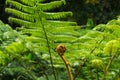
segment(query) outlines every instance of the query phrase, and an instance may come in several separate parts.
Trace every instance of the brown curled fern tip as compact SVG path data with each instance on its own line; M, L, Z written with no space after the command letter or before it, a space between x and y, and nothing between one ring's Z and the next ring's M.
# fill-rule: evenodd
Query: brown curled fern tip
M56 49L57 53L61 56L65 54L64 53L66 50L66 48L64 44L59 44Z
M73 76L69 66L70 64L66 59L65 55L64 57L64 53L66 50L66 48L64 44L59 44L56 49L57 52L60 56L64 62L64 63L66 67L66 69L68 73L68 80L73 80Z

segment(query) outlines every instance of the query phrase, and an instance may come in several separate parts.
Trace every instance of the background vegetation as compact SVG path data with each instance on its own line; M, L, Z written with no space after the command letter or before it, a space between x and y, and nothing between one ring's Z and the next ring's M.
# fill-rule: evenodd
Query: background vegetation
M119 5L117 5L113 11L112 7L115 7L109 1L105 0L101 1L97 0L87 0L81 1L80 5L83 12L79 10L80 14L78 13L74 13L79 6L75 6L75 1L76 5L80 2L75 0L74 3L70 0L70 1L61 0L55 1L57 0L50 0L46 1L42 0L6 0L6 4L3 0L2 5L7 7L1 9L2 13L1 12L0 31L0 79L3 80L68 80L120 80L120 64L118 64L120 61L120 22L119 11L115 11L116 14L113 15L114 11L118 9ZM69 9L72 7L76 7L73 11L73 13L69 10L65 6L66 3ZM100 10L102 13L96 13L100 16L96 19L94 13ZM77 17L75 20L75 16L81 17L78 21ZM110 14L106 17L103 13ZM84 24L82 26L78 26L76 22L80 25L80 24ZM71 2L74 6L70 6L70 2ZM110 10L112 14L106 12ZM101 20L101 15L105 18ZM112 15L114 17L107 17ZM78 23L80 19L82 22ZM86 18L82 15L85 14ZM71 18L73 14L74 18ZM9 22L11 26L7 24ZM109 22L108 20L112 18ZM6 14L6 18L4 17ZM111 8L110 3L112 6ZM103 24L97 24L102 23ZM115 18L117 19L112 19Z

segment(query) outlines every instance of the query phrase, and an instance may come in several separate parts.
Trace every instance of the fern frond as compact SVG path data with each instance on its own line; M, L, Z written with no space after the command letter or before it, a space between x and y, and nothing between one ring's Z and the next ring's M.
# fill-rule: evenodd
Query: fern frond
M72 16L72 12L58 12L56 13L45 13L45 18L47 19L51 19L51 20L64 18Z
M54 2L46 3L41 4L43 3L37 3L38 9L42 9L40 10L45 11L57 8L64 4L64 2L62 1L52 1Z
M26 21L16 18L9 17L8 21L9 20L11 22L13 22L23 26L27 26L32 27L30 26L35 26L35 24L31 22Z
M6 3L7 4L9 4L18 9L28 13L34 13L34 8L32 7L27 6L20 3L16 1L11 0L7 0Z
M6 8L5 11L9 13L13 14L18 17L29 21L34 22L34 16L29 14L27 14L17 10L9 8Z
M55 53L55 50L57 44L62 43L66 44L66 46L72 46L72 44L74 44L73 40L75 40L80 36L79 32L78 32L80 28L77 24L76 22L64 21L56 20L54 19L59 19L69 17L67 16L72 16L72 13L70 12L65 12L51 13L45 12L43 11L48 11L52 9L56 8L63 4L65 4L65 0L50 2L52 3L42 3L38 1L40 0L31 0L33 1L27 0L20 0L19 3L25 5L23 6L28 6L34 9L35 11L35 13L30 13L29 15L29 12L21 10L20 12L22 13L22 11L27 13L29 16L26 16L33 18L34 22L28 18L24 19L25 18L21 15L23 17L17 16L17 13L12 12L13 16L15 13L17 17L22 18L22 19L13 18L9 18L9 20L23 26L24 27L20 28L21 32L21 34L26 35L27 33L30 37L25 38L26 44L27 49L28 49L33 52L39 56L42 56L42 58L43 59L47 60L47 61L51 60L52 62L52 58L51 57L55 57L55 60L57 55L58 54L54 54L54 56L52 56L51 52L52 53ZM74 50L73 48L74 53L79 53L77 52L81 50L79 50L74 48ZM71 51L69 50L65 53L69 53ZM47 58L43 56L44 56L47 55ZM39 54L42 53L41 55ZM22 20L23 19L25 20ZM30 21L32 22L29 22Z

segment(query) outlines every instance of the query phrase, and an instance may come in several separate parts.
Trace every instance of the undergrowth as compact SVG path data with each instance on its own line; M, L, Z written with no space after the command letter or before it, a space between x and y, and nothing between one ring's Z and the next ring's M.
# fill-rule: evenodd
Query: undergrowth
M106 24L100 24L96 26L92 29L80 29L80 26L77 26L75 22L62 21L60 20L59 19L64 13L57 15L59 14L51 15L47 16L46 12L44 12L44 8L46 10L51 7L48 3L45 5L49 5L48 8L41 7L41 9L37 7L44 5L40 2L44 0L35 0L34 5L26 0L21 0L21 2L18 2L14 0L8 0L7 4L13 4L14 7L10 8L6 8L6 12L12 13L14 16L9 18L10 21L20 24L23 27L16 28L16 30L13 30L10 26L0 22L0 40L1 44L0 49L0 79L3 80L68 80L66 79L72 80L72 77L67 76L67 70L65 69L64 62L65 62L66 66L71 68L71 72L69 68L68 75L70 71L73 76L73 80L119 80L120 72L120 64L118 64L120 60L119 50L120 46L120 34L119 36L120 30L120 18L115 19L110 21ZM66 48L66 53L64 50L64 55L67 59L68 61L62 61L61 58L64 60L63 56L57 54L56 49L57 45L61 43L64 44ZM54 2L51 2L52 6L55 5ZM68 12L64 15L72 14ZM54 18L58 18L57 22L56 19L53 21ZM60 1L61 4L63 4L63 1ZM12 8L15 8L15 10L13 9ZM56 2L59 3L59 1ZM17 6L20 5L20 7ZM27 9L30 8L30 10ZM17 4L19 5L14 5ZM13 12L10 11L12 10Z

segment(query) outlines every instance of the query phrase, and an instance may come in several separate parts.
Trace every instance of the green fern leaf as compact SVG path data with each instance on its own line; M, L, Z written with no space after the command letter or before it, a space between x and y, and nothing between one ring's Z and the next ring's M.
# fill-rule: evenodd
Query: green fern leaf
M34 23L27 21L22 20L18 18L15 18L9 17L9 21L12 22L16 23L20 25L22 25L26 27L28 26L31 27L35 25Z
M43 4L37 3L38 8L39 8L43 11L51 10L52 9L57 8L63 4L64 4L64 1L53 1L55 2L45 3Z
M48 22L44 22L48 25L52 25L61 26L65 25L63 26L77 26L77 23L76 22L64 21L60 21L50 20L46 21Z
M111 55L116 54L118 50L120 47L120 42L117 40L113 40L109 41L106 45L104 49L104 53L111 54Z
M14 9L8 8L4 9L6 10L6 12L13 14L17 17L28 20L29 21L34 22L34 16L33 15L29 15L27 14Z
M46 15L46 19L49 19L47 20L52 19L52 20L57 19L65 18L71 16L72 16L72 12L59 12L57 13L45 13Z
M35 6L35 3L37 0L34 1L34 0L29 1L31 0L20 0L20 2L26 4L27 6L31 6L31 7Z
M6 4L10 5L8 4L12 4L12 6L18 8L16 9L21 10L27 13L34 13L35 12L33 7L30 7L22 4L16 1L11 0L7 0L6 3Z

